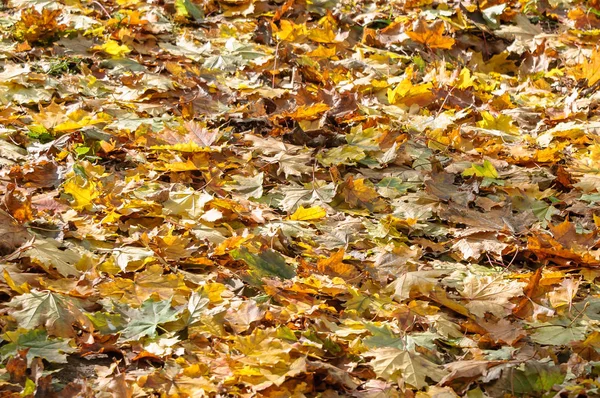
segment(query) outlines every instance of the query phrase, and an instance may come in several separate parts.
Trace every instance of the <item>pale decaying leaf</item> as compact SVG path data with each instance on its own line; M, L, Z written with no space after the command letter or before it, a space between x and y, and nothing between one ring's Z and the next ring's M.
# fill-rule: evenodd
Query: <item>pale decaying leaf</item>
M418 353L413 353L395 348L378 348L368 352L366 356L371 357L375 357L369 363L378 376L386 380L390 380L396 377L400 377L406 384L418 388L426 387L429 383L425 380L428 378L434 381L438 381L444 377L445 373L443 369L437 365L429 361Z
M509 301L513 298L520 296L523 292L523 284L517 281L506 281L499 277L476 275L471 274L465 277L462 282L462 289L459 291L466 307L473 314L483 318L487 312L501 318L509 314L514 305Z
M57 336L74 337L76 333L75 329L77 326L82 327L89 327L90 323L87 317L85 316L79 303L73 299L69 297L47 291L31 291L30 293L24 294L14 298L8 304L12 309L11 314L17 321L20 327L28 329L33 329L39 327L43 327L52 335Z

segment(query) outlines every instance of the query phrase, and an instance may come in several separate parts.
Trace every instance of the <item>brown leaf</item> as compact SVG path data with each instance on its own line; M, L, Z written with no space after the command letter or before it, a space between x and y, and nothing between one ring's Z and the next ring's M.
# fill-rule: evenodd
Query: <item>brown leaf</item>
M6 365L6 370L10 375L10 381L20 383L25 380L27 371L27 361L26 356L27 350L20 350L16 356L11 357L8 361Z
M501 319L497 322L493 322L479 321L480 325L486 329L491 337L497 342L507 344L512 346L516 342L520 339L527 335L525 332L518 324L512 323L506 319Z
M11 178L16 179L19 183L23 183L26 187L41 188L48 188L58 186L61 181L57 164L55 162L42 159L37 161L28 163L22 166L16 166L11 169L9 174Z
M0 255L8 255L31 239L32 236L29 233L26 228L16 222L14 218L4 211L0 209L0 236L3 236L0 240Z
M513 314L521 318L525 318L529 316L533 313L533 299L538 300L545 292L544 288L541 287L540 282L542 275L543 268L538 268L535 273L531 277L527 285L524 289L524 296L512 310Z
M384 200L379 195L375 189L370 186L365 184L365 179L354 180L352 176L349 176L342 188L342 194L346 202L351 206L357 208L364 208L374 212L384 211L388 206Z
M8 184L6 194L4 195L3 202L6 210L20 223L24 223L31 220L33 218L33 214L31 204L31 197L25 194L19 190L15 190L15 184Z

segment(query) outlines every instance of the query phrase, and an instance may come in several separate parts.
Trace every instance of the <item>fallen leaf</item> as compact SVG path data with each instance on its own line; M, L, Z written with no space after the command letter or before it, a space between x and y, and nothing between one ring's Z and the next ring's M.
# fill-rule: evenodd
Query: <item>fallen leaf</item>
M445 372L437 365L429 361L419 354L406 351L395 348L379 348L369 351L366 356L375 358L368 363L378 376L388 381L396 377L401 377L404 382L414 387L419 389L428 385L426 378L436 381L440 381L445 376Z
M0 241L0 255L9 255L32 238L32 237L25 227L16 222L17 221L7 213L0 209L0 233L3 237Z
M301 206L296 209L296 210L291 216L290 214L290 219L296 221L312 221L321 219L327 215L326 211L322 207L318 206L314 206L309 208L305 208Z
M416 42L433 49L449 49L453 47L455 43L455 39L443 35L445 29L443 21L438 21L430 25L427 24L424 19L419 19L413 30L406 32L409 37Z
M126 327L121 331L120 340L127 341L138 340L145 336L155 337L157 328L162 324L173 321L177 318L178 311L172 308L170 300L156 301L150 299L143 302L139 309L130 311L128 315L130 319Z
M585 60L581 67L582 69L583 76L587 81L588 88L594 86L596 82L600 81L600 49L596 48L592 53L591 57Z

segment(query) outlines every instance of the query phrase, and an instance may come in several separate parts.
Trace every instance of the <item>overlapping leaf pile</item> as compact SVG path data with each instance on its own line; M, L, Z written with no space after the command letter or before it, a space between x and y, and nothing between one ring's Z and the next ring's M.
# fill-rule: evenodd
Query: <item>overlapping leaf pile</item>
M599 228L600 224L600 49L600 3L596 1L484 1L479 2L395 1L390 2L222 0L218 1L10 1L0 13L0 218L1 314L0 383L4 396L191 397L214 396L430 397L599 396L600 352Z

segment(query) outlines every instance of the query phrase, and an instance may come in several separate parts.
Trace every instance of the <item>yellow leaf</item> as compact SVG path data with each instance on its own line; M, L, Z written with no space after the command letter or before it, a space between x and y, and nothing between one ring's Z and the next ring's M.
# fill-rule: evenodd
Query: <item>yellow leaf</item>
M513 125L513 121L510 116L501 114L495 117L490 113L486 111L481 112L482 120L477 122L477 126L485 129L492 130L496 130L515 135L519 133L519 128Z
M80 177L75 177L64 184L63 188L65 192L73 197L73 208L76 210L90 210L94 200L99 197L99 193L96 189L96 184L90 180L86 181Z
M592 54L591 58L583 63L582 67L583 77L587 79L588 88L589 87L593 86L596 82L600 81L600 51L597 47Z
M296 120L313 120L319 118L322 114L331 108L325 103L320 102L315 104L307 105L303 105L298 107L295 111L290 113L286 112L282 115L292 118Z
M87 116L86 118L76 121L71 120L61 123L54 128L54 132L63 132L74 131L97 122Z
M409 77L401 82L393 89L388 89L387 94L388 100L390 104L404 104L409 106L413 104L417 104L423 106L431 102L433 95L431 91L432 87L432 83L428 83L413 85Z
M200 152L215 152L215 150L210 147L204 146L200 146L194 142L189 142L187 143L179 143L171 145L159 145L151 146L150 149L157 150L171 150L181 152L197 153Z
M314 206L309 208L305 208L301 206L290 216L290 220L299 221L306 221L317 220L322 218L326 216L326 211L319 206Z
M470 87L473 87L474 83L474 80L471 74L469 69L465 68L463 68L460 73L456 83L455 87L459 89L466 89Z
M444 29L444 25L442 21L438 21L431 25L427 25L424 20L419 20L414 30L412 31L408 31L407 34L411 39L428 47L433 49L437 48L442 49L450 49L454 45L455 41L452 37L443 36Z
M8 271L4 270L3 275L4 278L9 287L14 291L20 294L28 293L31 291L27 282L25 282L19 286L16 284L8 272Z
M198 170L198 166L193 163L189 158L186 162L174 162L170 163L166 162L164 164L155 166L155 170L161 170L176 172L189 171Z
M327 59L335 57L337 52L335 46L330 47L326 47L321 45L319 45L316 49L306 53L306 56L313 58L327 58Z
M301 37L306 35L307 30L305 25L295 24L294 22L287 20L280 20L280 28L278 28L274 25L275 34L279 40L285 41L296 42Z
M334 18L329 15L327 15L320 19L318 23L318 27L314 29L310 29L308 33L308 38L313 41L320 43L332 43L336 42L336 36L337 24Z
M109 39L103 45L93 47L93 49L102 51L107 54L117 57L122 57L127 54L131 52L131 49L125 45L120 45L116 40Z

